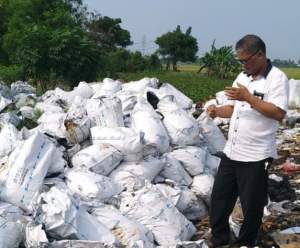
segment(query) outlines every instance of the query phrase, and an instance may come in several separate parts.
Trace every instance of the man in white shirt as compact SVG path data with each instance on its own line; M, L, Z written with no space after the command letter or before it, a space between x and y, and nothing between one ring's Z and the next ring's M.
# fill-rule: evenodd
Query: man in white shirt
M263 209L267 202L267 192L268 168L271 162L276 156L276 134L279 124L285 116L288 106L288 79L282 71L272 65L266 56L266 48L264 43L257 35L247 35L238 41L235 48L237 53L238 59L243 66L244 71L239 74L231 87L226 87L225 93L229 100L227 104L221 107L209 106L207 112L212 117L231 118L228 137L224 150L224 155L222 159L216 176L211 198L210 221L212 232L212 237L211 241L214 247L225 245L230 242L230 232L228 220L238 196L241 202L244 218L237 242L241 246L255 246L263 214Z

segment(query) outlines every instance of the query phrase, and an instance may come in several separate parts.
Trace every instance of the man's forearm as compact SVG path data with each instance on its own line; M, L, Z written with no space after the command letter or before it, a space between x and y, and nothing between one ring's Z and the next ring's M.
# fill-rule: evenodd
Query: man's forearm
M274 119L280 122L281 122L285 115L285 112L273 104L262 100L258 98L251 94L247 100L247 101L254 109L265 116L269 118Z
M221 107L217 107L216 110L216 114L218 117L225 118L230 118L232 115L234 106L230 105L225 105Z

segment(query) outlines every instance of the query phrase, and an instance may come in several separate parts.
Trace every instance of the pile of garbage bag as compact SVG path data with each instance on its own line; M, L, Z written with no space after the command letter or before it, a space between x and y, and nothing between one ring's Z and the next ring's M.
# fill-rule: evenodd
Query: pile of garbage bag
M0 87L0 248L31 247L206 247L204 240L190 241L196 232L195 223L207 216L213 182L220 160L216 155L225 146L225 137L215 123L203 112L196 120L193 116L193 101L169 83L161 84L157 78L144 78L138 81L125 83L107 78L101 82L91 83L82 82L70 92L58 88L48 91L41 96L37 96L35 88L20 80L9 87L1 82Z

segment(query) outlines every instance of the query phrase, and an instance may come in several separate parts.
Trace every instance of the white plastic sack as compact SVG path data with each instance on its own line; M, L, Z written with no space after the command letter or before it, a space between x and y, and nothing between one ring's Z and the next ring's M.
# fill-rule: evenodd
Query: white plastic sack
M197 197L193 192L193 191L186 187L180 187L181 191L181 196L176 206L177 209L188 219L192 221L199 220L202 218L206 217L208 214L208 210L206 206L206 205L202 199Z
M18 207L11 205L7 203L1 202L0 205L0 248L18 248L22 241L24 237L24 221L22 216L22 212Z
M72 193L78 195L83 201L90 202L96 200L102 201L103 200L111 197L120 193L124 188L118 183L114 182L111 178L104 176L88 171L70 169L65 172L66 182L68 187Z
M35 105L34 110L37 111L44 113L46 112L49 113L64 113L63 109L61 107L51 103L43 102L39 102Z
M138 102L135 106L131 115L132 121L132 126L137 130L145 134L144 136L145 144L145 153L146 155L155 153L157 150L161 153L165 153L169 148L169 139L168 134L164 126L161 121L160 116L156 113L151 105L143 98L138 98Z
M34 248L38 247L40 248L44 248L48 247L48 240L45 232L42 228L42 226L41 224L37 225L32 223L28 223L26 226L26 230L25 231L26 233L25 238L25 242L26 248Z
M205 138L207 142L209 151L213 154L214 154L219 151L223 151L223 150L225 146L226 140L220 129L218 127L213 121L207 114L207 112L203 112L198 118L197 120L199 124L200 130L200 131Z
M18 131L14 125L10 124L7 124L1 129L0 134L0 157L7 156L13 151L18 144L18 143L21 139L21 138Z
M160 94L169 95L173 95L175 98L175 100L178 105L179 106L184 109L189 109L192 107L193 101L188 97L181 92L172 85L168 83L164 83L159 89Z
M151 231L143 225L142 225L135 220L129 218L125 216L118 210L114 207L109 205L102 205L93 209L91 214L94 216L102 223L111 230L111 232L115 235L122 245L129 247L135 247L137 241L142 241L143 245L142 247L154 247L153 241L153 235Z
M61 138L65 138L66 136L66 130L64 125L65 117L66 119L66 114L64 113L47 113L47 112L43 114L42 115L38 120L39 125L38 128L40 132L44 133L48 133L53 136L56 137Z
M134 107L137 102L137 95L133 92L122 91L124 90L117 92L115 96L119 98L121 100L122 104L122 110L124 115L126 115L130 114Z
M14 98L19 94L23 93L28 95L29 94L34 94L36 93L36 89L30 85L26 82L20 81L18 81L11 84L11 91L12 95Z
M4 126L6 124L10 123L14 125L14 126L18 126L21 121L19 117L13 112L7 112L9 113L4 113L0 114L0 125Z
M12 101L11 99L8 99L0 95L0 112L4 109L13 102Z
M193 224L184 217L169 200L165 198L159 190L154 185L148 184L145 187L131 194L124 194L121 203L120 210L127 216L135 219L140 223L144 225L151 230L157 243L160 245L165 246L175 245L178 241L184 241L188 240L192 237L196 230Z
M119 246L104 244L106 243L96 241L80 240L61 240L59 241L55 241L48 244L47 248L114 248Z
M85 82L83 81L79 83L77 87L74 88L72 92L74 96L75 98L75 96L79 96L86 99L91 98L94 93L94 92L91 86L90 86Z
M104 127L91 127L91 136L93 144L107 144L113 146L127 156L132 154L138 156L137 158L142 156L143 144L143 134L131 128L119 127L110 128Z
M172 185L166 184L156 184L156 186L166 198L170 200L173 204L187 219L192 220L198 220L208 215L208 211L206 207L206 206L202 200L196 197L196 196L191 190L186 187L170 186Z
M161 176L167 179L169 179L175 182L180 185L187 185L187 186L191 184L193 180L192 179L182 166L180 162L169 154L164 154L166 161L165 165L160 173Z
M54 186L48 192L41 194L41 213L40 218L45 227L46 232L50 237L61 240L62 239L73 239L97 241L109 244L119 244L116 239L107 228L84 210L79 208L75 203L73 198L64 190Z
M105 97L103 97L99 99L88 99L86 107L88 115L92 122L92 126L111 127L124 127L123 115L122 110L122 104L120 100L116 97L109 98Z
M33 207L44 179L50 166L57 161L52 161L57 149L51 141L44 135L38 132L22 143L22 146L16 148L9 157L8 164L8 173L4 185L0 194L0 198L5 201L9 202L29 212L32 212Z
M137 81L130 81L132 82L122 84L122 89L126 91L130 91L139 93L143 92L146 87L150 87L157 88L158 86L159 80L156 78L150 78L146 77L142 79Z
M135 162L125 162L121 163L119 167L114 170L109 176L111 178L116 182L120 183L125 187L126 187L128 191L133 190L139 189L145 185L145 180L152 181L159 173L162 169L164 165L164 160L150 157L143 161Z
M208 153L207 153L205 165L205 169L207 169L209 173L213 175L214 177L217 173L218 169L221 159L218 157L212 155Z
M195 176L201 174L204 170L206 155L207 151L199 147L191 146L187 146L181 148L175 149L171 152L168 154L180 161L185 169L191 176Z
M180 145L180 146L197 144L199 141L199 128L198 124L195 119L191 116L184 110L178 106L172 97L168 96L160 100L158 104L158 108L159 112L161 112L164 117L163 122L167 130L170 137L171 143L175 145Z
M193 182L191 186L191 190L198 196L202 199L209 205L210 205L210 199L214 182L214 178L212 175L208 174L202 174L197 176L196 175L193 179Z
M95 93L92 98L97 98L105 96L112 96L117 92L121 90L122 86L121 87L121 82L117 80L114 80L109 78L105 78L103 81L102 86L101 84L101 89L96 92Z
M115 148L111 146L107 145L96 144L83 149L77 153L72 157L72 163L74 167L79 168L86 168L96 173L106 176L119 165L123 157L123 155Z
M300 80L289 79L289 106L292 107L300 107Z

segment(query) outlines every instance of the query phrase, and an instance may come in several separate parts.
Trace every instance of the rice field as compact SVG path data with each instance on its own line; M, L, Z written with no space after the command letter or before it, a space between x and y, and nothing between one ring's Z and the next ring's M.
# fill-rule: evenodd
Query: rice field
M191 64L187 65L180 65L178 68L180 72L167 71L151 72L131 73L120 73L118 77L126 81L138 80L144 77L154 77L159 78L161 82L168 82L172 84L181 91L192 99L194 102L207 100L210 97L215 95L215 93L224 89L224 87L232 84L233 78L229 79L221 80L217 78L209 77L205 74L205 71L199 74L196 72L199 70L199 66L195 64ZM281 68L287 75L290 80L292 78L300 80L300 68Z

